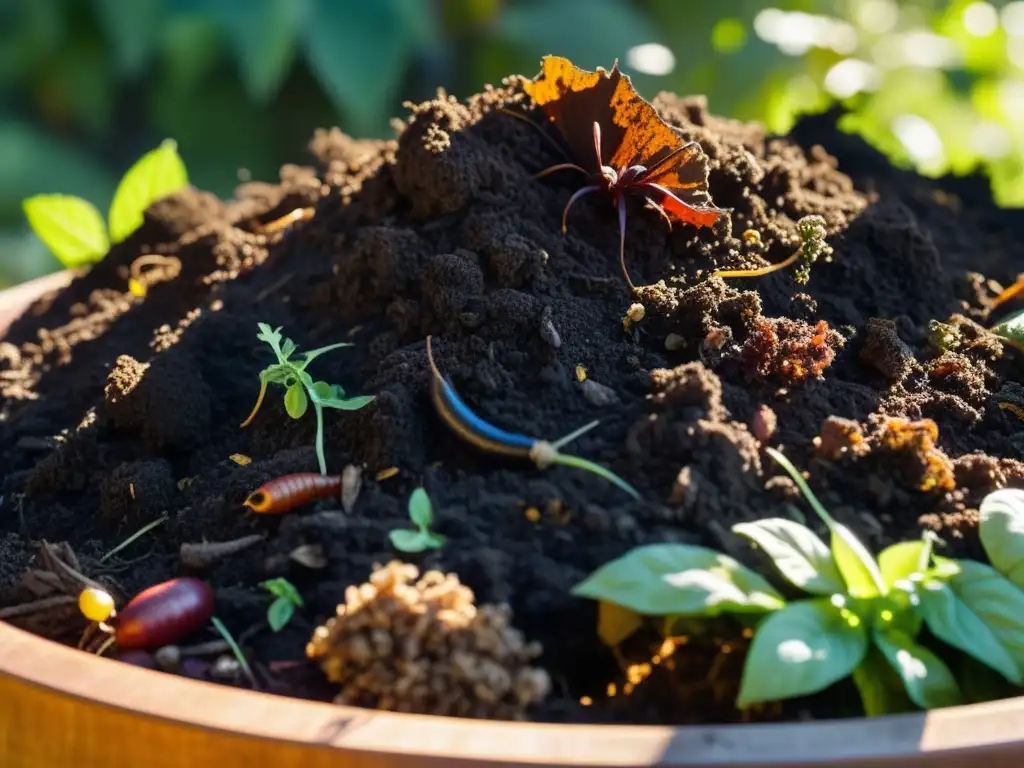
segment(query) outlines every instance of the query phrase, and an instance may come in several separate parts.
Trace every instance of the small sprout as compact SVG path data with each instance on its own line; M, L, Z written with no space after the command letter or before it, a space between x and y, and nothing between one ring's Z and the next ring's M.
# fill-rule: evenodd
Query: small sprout
M380 470L376 475L376 481L383 481L394 477L399 474L399 469L393 466Z
M303 600L294 586L286 578L275 578L262 582L260 585L277 598L268 606L267 617L268 624L274 632L278 632L289 623L293 616L296 608L303 606Z
M248 466L252 461L251 457L240 453L236 453L229 456L233 462L240 466Z
M316 450L321 475L327 474L323 445L323 407L344 410L358 410L374 400L374 396L359 396L346 399L343 387L322 381L314 381L305 369L313 360L326 352L351 345L347 343L337 343L302 353L305 357L300 361L291 360L291 356L298 351L295 343L290 339L281 337L280 328L274 329L264 323L260 323L257 338L269 345L279 361L260 372L260 391L252 412L240 426L244 428L253 420L260 408L269 383L280 384L286 388L284 401L286 410L291 418L299 420L304 414L311 400L317 416Z
M216 616L212 616L210 620L217 631L228 644L231 650L233 655L252 686L255 690L259 687L255 677L241 649L227 628Z
M409 553L421 552L427 549L438 549L446 543L446 536L432 532L430 528L434 520L432 504L424 488L420 487L414 490L409 500L408 509L409 517L417 529L413 530L398 529L391 531L389 535L392 545L398 550Z
M84 617L90 621L101 623L111 618L115 611L115 604L111 595L104 590L93 587L85 588L80 594L78 601L79 608Z
M825 241L828 233L825 219L818 215L809 215L798 220L796 226L802 242L799 248L789 257L781 262L757 269L725 270L714 272L715 276L724 278L735 277L758 277L782 270L798 262L794 275L795 283L805 284L809 281L811 266L823 255L827 261L834 251Z
M936 320L930 320L928 324L928 342L938 351L940 355L950 351L956 351L960 346L963 340L962 334L958 328L952 325L940 322Z
M1000 322L992 328L992 332L1008 343L1024 352L1024 310L1020 310Z

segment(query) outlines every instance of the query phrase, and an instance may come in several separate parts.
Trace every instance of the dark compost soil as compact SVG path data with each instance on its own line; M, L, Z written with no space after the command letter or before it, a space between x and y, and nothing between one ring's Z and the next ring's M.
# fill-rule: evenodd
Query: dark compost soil
M187 572L179 561L179 545L263 533L266 539L202 573L217 589L217 614L244 642L274 692L325 699L333 695L314 666L270 663L302 659L311 632L377 564L393 559L388 530L407 527L406 500L422 483L434 501L445 548L406 560L458 574L482 602L511 604L515 625L545 647L540 662L556 681L550 699L533 714L537 720L683 723L739 719L732 703L742 659L728 625L694 640L627 696L620 695L624 662L650 656L650 646L610 652L594 636L596 605L568 593L591 570L639 544L670 541L704 543L752 563L750 550L728 532L736 522L791 514L796 489L761 449L781 446L803 470L824 503L876 549L934 528L954 553L980 556L974 529L978 502L997 486L1024 485L1024 428L998 401L1024 403L1024 360L984 331L988 301L1021 270L1024 212L996 209L983 178L931 181L895 169L861 141L836 130L836 114L805 119L788 138L709 114L703 101L662 94L655 102L665 118L702 144L712 161L711 194L733 217L710 231L666 227L654 212L631 208L626 257L638 292L632 297L618 272L615 210L597 196L576 204L561 235L560 212L579 180L570 173L532 180L534 172L562 160L530 125L498 112L516 88L488 90L464 104L443 96L414 108L396 141L355 141L335 130L315 134L311 166L285 166L279 184L245 183L230 202L191 189L152 206L143 228L67 288L44 298L12 325L0 347L0 607L37 598L24 577L39 540L70 543L84 572L129 596L147 585ZM240 430L271 354L255 337L258 320L280 327L304 349L344 340L355 344L314 362L316 376L377 399L360 412L326 412L329 471L363 465L363 488L350 515L330 500L273 520L246 513L240 503L261 483L283 473L316 470L313 415L292 421L275 390L251 426ZM597 477L562 468L543 471L479 454L450 433L430 408L424 339L431 333L440 366L479 415L512 430L555 438L596 417L602 424L574 444L574 452L614 468L645 497L636 503ZM825 217L835 253L801 287L789 271L751 280L708 278L713 269L752 267L782 260L796 248L795 221L810 213ZM290 578L306 600L295 620L277 635L264 627L268 596L257 583L274 575ZM839 687L780 716L856 714L856 697ZM181 270L153 267L145 299L128 291L129 265L145 253L178 258ZM268 237L257 227L302 206L315 206L313 218ZM288 557L298 545L320 544L329 561L324 569L305 568ZM170 520L103 563L101 556L165 510ZM634 301L646 309L644 319L625 328L623 318ZM937 347L929 320L951 325ZM58 637L30 616L11 621ZM84 623L66 610L73 642Z

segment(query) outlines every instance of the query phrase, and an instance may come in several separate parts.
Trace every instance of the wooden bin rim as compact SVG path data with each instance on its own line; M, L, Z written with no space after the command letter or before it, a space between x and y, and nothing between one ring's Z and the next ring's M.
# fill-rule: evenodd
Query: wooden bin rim
M351 765L360 768L449 768L533 766L818 766L896 766L916 768L985 764L985 768L1024 766L1024 698L891 717L798 723L675 727L569 725L495 722L390 713L335 706L197 682L104 659L42 639L0 622L0 764L7 768L157 766L314 768ZM0 293L0 333L31 300L68 282L68 276L51 275Z

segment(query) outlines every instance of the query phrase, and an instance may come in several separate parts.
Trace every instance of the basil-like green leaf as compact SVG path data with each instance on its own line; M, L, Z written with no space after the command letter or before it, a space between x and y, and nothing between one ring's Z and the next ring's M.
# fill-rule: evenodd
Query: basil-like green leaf
M704 547L680 544L655 544L635 548L625 555L602 566L571 590L574 595L614 603L644 615L662 616L677 615L697 615L710 616L725 612L763 612L779 609L784 603L782 597L761 577L732 558Z
M859 692L866 717L874 717L910 711L915 707L908 696L902 680L889 663L887 659L877 647L872 645L867 652L863 661L852 673L852 678Z
M834 563L829 549L812 530L798 523L782 518L773 518L735 525L731 530L750 539L764 550L784 577L794 585L812 594L827 595L845 592L845 584Z
M286 411L291 418L298 419L302 417L306 411L308 406L308 400L305 388L301 383L296 382L287 388L284 400Z
M1001 489L987 495L983 500L980 506L979 536L986 553L995 568L1018 587L1024 589L1024 489Z
M188 176L183 162L177 152L177 144L172 140L165 140L160 146L144 155L125 173L116 190L108 214L110 234L113 243L121 242L142 225L145 210L156 201L187 186Z
M868 634L865 624L823 597L791 604L765 617L756 631L746 659L737 706L743 708L759 703L786 699L815 693L850 675L861 663L868 649Z
M278 632L290 621L294 614L295 606L292 602L284 598L278 598L272 602L268 609L267 614L268 624L274 632Z
M959 687L953 675L944 662L928 649L920 645L904 633L896 631L880 632L876 630L873 634L874 643L885 656L892 667L900 677L911 700L922 709L932 709L962 704L962 698Z
M927 582L919 592L922 610L927 626L935 636L993 668L1018 685L1024 682L1024 593L988 565L962 559L958 564L961 570L946 583L935 580Z
M78 197L63 195L36 195L23 201L22 207L30 226L35 233L66 268L75 269L97 262L105 256L110 247L105 224L101 215L91 203Z
M418 487L413 492L410 497L408 504L408 510L411 521L417 526L422 529L429 529L433 522L433 512L431 500L424 488Z
M909 578L913 574L926 572L930 553L930 544L923 540L918 541L902 542L889 546L879 554L878 559L879 568L886 583L891 589L897 581Z

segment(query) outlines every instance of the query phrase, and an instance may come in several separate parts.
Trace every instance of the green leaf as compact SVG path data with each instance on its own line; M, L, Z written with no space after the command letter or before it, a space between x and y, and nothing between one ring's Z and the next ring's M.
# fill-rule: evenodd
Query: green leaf
M142 225L144 211L156 201L188 185L187 171L177 151L176 144L173 140L165 140L159 147L145 154L129 169L121 180L115 193L108 215L111 239L115 243L121 242Z
M868 598L886 594L887 586L871 554L849 529L834 520L817 498L800 473L784 454L773 448L767 447L766 451L787 473L798 487L805 499L819 517L829 526L831 533L830 547L833 555L833 559L846 584L847 592L850 596L858 598Z
M334 0L312 0L302 34L305 44L305 53L311 70L337 109L345 115L348 132L360 138L385 135L393 104L397 99L414 47L414 31L397 8L410 0L377 0L360 3L339 3Z
M897 582L908 578L915 573L925 573L927 570L931 547L930 543L922 540L917 541L897 543L888 547L879 554L878 561L880 571L887 584L891 587Z
M298 419L302 417L306 411L308 406L308 400L305 388L302 384L297 382L288 387L284 399L286 410L289 416L294 419Z
M394 548L404 552L413 553L421 552L430 547L429 537L421 531L415 530L398 529L390 532L389 537Z
M99 261L109 251L109 242L102 217L93 205L80 198L62 195L38 195L27 199L23 203L23 210L32 229L67 269L77 268Z
M304 370L310 363L318 357L330 351L341 348L353 346L352 343L336 343L312 350L304 352L305 358L302 362L298 363L298 367Z
M273 595L286 600L297 606L302 606L303 602L301 596L295 587L286 578L274 578L262 582L261 586Z
M296 39L304 5L293 0L218 0L210 5L209 11L217 21L234 51L241 77L249 95L258 103L267 103L278 91L294 60Z
M431 500L424 488L418 487L413 492L410 497L408 504L408 510L411 521L421 529L429 529L433 522L433 512Z
M933 653L903 633L895 631L882 632L874 631L873 636L874 642L900 677L911 700L922 709L932 709L962 704L962 697L955 678L944 662Z
M826 595L845 592L845 585L833 561L829 548L808 528L793 521L782 518L773 518L755 522L735 525L733 531L752 540L765 551L785 578L798 587L813 594Z
M292 602L284 598L278 598L272 602L268 608L267 615L268 624L274 632L278 632L290 621L294 614L295 606Z
M868 648L868 634L864 623L834 605L827 599L820 598L791 604L767 616L756 630L746 659L737 706L743 708L759 703L786 699L818 692L851 674L863 660Z
M644 615L664 616L675 615L697 615L710 616L725 612L760 612L776 610L784 604L783 599L763 578L728 556L703 547L679 544L654 544L635 548L622 557L605 564L571 590L574 595L614 603Z
M866 718L906 712L914 708L908 696L902 680L879 649L872 644L861 664L852 672L852 678L858 690Z
M1005 339L1013 345L1024 351L1024 308L1005 318L992 328L993 333Z
M425 539L426 548L442 548L447 541L447 536L430 531L421 531Z
M986 553L995 568L1018 587L1024 589L1024 489L1001 489L987 495L983 500L980 506L979 536Z
M947 582L928 581L920 591L921 607L927 626L935 636L993 668L1018 685L1024 680L1021 669L1024 665L1024 593L990 567L970 560L963 560L958 563L961 571Z
M281 355L284 360L288 360L295 351L297 347L294 341L286 337L281 345Z
M320 404L325 407L348 411L359 410L374 400L376 396L358 396L345 399L331 398L320 400Z

